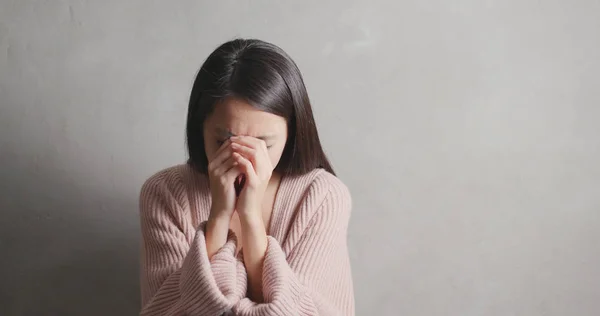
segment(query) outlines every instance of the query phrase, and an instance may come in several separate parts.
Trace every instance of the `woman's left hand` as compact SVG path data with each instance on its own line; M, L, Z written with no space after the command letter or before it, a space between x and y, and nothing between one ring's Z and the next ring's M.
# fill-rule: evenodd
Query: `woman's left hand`
M238 163L238 167L245 176L245 182L237 201L236 206L236 210L240 217L253 217L262 219L262 205L263 197L272 174L273 170L266 144L263 140L257 138L246 136L235 136L231 137L232 143L233 155Z

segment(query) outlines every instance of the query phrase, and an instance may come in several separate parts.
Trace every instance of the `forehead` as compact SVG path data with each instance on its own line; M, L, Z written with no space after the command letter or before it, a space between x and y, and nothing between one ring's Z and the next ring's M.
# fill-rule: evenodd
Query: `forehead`
M216 132L230 132L236 135L245 135L257 137L281 132L287 129L285 119L277 115L259 110L243 100L231 98L228 98L216 105L212 113L208 118L205 126L212 129Z

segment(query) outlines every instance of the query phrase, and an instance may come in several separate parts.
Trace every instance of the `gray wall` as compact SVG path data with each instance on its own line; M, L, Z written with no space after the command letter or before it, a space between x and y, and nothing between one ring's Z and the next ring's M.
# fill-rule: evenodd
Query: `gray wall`
M262 38L280 45L294 57L305 76L326 150L355 197L350 239L358 315L600 315L600 11L600 1L321 1L310 4L306 1L62 1L2 0L0 8L0 238L0 315L134 315L138 310L138 238L137 197L141 183L156 170L184 161L184 124L188 94L196 71L209 52L222 42L237 36Z

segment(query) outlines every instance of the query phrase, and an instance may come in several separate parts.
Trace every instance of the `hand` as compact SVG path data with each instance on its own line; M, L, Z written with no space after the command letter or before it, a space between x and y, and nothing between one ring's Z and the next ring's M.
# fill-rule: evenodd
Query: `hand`
M212 202L210 213L210 219L227 219L227 223L235 210L236 198L236 194L234 184L236 177L240 175L240 171L237 167L238 163L233 156L232 142L228 140L219 148L214 157L209 163L208 168L208 172Z
M255 137L232 137L233 156L237 164L236 168L244 174L245 182L237 201L236 210L240 216L244 264L246 268L248 280L248 297L257 302L263 302L262 284L263 264L268 245L267 232L262 216L262 200L272 174L273 169L265 142Z
M244 136L231 137L232 142L231 147L233 150L233 155L234 160L237 164L237 168L245 177L245 182L238 199L236 209L240 217L247 216L257 216L262 219L262 200L272 174L273 170L268 151L265 141L252 137Z

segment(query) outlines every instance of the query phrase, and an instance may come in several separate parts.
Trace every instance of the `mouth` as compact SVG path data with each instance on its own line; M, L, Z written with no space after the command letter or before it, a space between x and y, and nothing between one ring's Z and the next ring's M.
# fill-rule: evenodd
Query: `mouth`
M244 174L240 174L236 179L234 183L234 187L236 192L236 197L239 196L245 184L246 178Z

